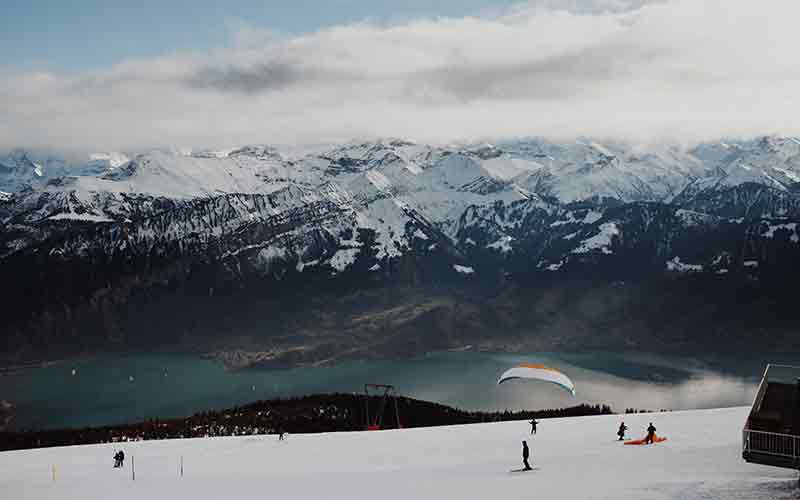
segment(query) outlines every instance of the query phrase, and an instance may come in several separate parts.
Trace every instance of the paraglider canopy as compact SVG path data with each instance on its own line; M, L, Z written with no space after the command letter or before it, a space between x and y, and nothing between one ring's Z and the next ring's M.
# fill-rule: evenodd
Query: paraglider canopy
M530 379L553 383L568 391L575 397L575 389L573 381L560 371L538 364L521 364L504 372L500 377L497 384L499 385L510 380L521 379Z

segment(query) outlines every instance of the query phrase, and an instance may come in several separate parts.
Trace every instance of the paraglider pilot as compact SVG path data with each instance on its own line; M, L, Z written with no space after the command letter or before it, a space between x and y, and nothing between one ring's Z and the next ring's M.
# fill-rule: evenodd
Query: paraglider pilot
M647 429L647 435L645 439L645 444L652 444L654 441L655 436L656 428L654 427L652 422L651 421Z
M529 449L526 441L522 441L522 454L523 458L524 470L532 470L532 469L528 461L529 457Z

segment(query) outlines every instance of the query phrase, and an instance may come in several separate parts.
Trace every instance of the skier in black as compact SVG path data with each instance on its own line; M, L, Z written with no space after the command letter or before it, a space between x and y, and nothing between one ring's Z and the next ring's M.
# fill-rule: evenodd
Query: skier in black
M619 437L619 441L623 441L625 432L627 430L627 426L622 422L619 427L618 433L617 434Z
M119 465L120 467L124 467L124 462L125 456L123 451L121 449L118 454L119 456Z
M653 425L652 421L648 426L647 431L647 435L645 439L645 444L652 444L654 441L656 429Z
M116 452L114 455L114 468L116 468L120 467L120 461L119 452Z
M537 426L538 422L534 419L530 421L531 427L531 435L535 435L537 431Z
M526 441L522 441L522 454L523 458L524 470L532 470L532 469L528 461L529 457L529 449Z

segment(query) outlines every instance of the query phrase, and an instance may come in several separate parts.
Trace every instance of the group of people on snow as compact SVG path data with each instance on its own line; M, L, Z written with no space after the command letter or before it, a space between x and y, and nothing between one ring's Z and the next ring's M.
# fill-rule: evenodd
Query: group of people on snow
M114 454L114 468L124 467L124 460L125 456L123 451L121 450Z
M522 444L523 470L533 470L529 463L530 451L527 442L523 440ZM651 421L646 429L647 433L644 442L646 444L650 444L654 443L656 430L656 428ZM620 442L624 440L625 433L628 429L624 422L621 422L617 433ZM538 422L534 419L529 422L531 426L531 435L535 435L537 431L537 426Z
M654 443L656 428L651 421L646 429L647 433L644 442L646 444L650 444ZM619 438L619 441L623 441L625 433L628 429L628 428L623 421L619 427L617 434Z

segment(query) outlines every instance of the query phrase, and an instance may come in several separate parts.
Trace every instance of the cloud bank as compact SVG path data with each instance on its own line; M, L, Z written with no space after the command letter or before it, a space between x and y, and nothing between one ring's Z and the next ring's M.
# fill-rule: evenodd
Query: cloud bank
M340 141L358 137L397 136L435 143L534 135L560 139L584 136L637 142L692 141L766 133L800 135L800 65L796 54L800 39L796 26L800 5L796 0L666 0L658 2L615 0L575 11L553 1L537 1L491 17L424 19L393 25L359 23L298 36L249 36L260 28L239 26L249 42L204 54L173 54L150 60L126 61L99 71L74 74L6 69L0 77L0 149L23 147L79 151L126 150L168 146L219 147L252 143L295 144Z

